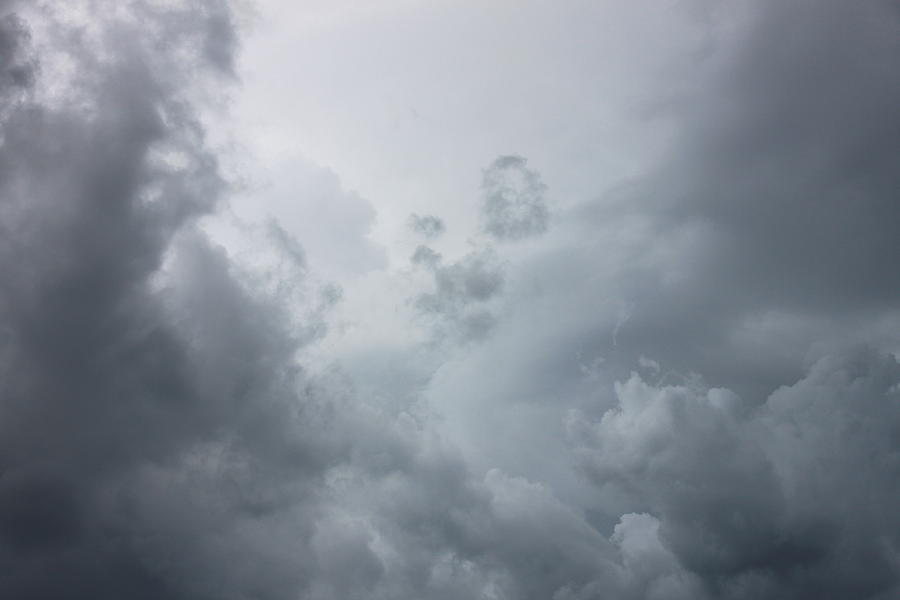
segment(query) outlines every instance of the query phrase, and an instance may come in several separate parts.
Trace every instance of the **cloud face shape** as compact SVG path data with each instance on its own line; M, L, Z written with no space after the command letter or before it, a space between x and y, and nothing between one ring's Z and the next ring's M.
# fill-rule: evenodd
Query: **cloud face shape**
M415 232L421 235L427 239L434 239L442 235L446 228L442 219L433 215L425 215L411 214L409 222L410 228Z
M510 155L498 157L484 172L482 182L482 209L483 226L488 235L498 240L512 241L540 235L546 231L549 218L549 211L545 197L546 189L538 172L527 167L527 160L521 156Z

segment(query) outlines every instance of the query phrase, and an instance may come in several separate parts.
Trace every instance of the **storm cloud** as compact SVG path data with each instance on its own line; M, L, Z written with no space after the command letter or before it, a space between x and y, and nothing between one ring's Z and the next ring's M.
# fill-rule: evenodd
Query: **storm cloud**
M0 587L9 598L187 598L290 597L299 577L289 556L307 546L300 534L272 552L278 521L305 504L310 484L331 452L289 424L301 422L295 405L303 379L290 360L297 342L277 327L276 316L235 279L223 254L193 230L193 222L214 207L226 188L188 95L189 79L220 85L227 78L232 46L227 7L211 1L191 9L134 3L87 27L78 23L89 4L67 7L32 6L3 20L4 101L3 144L0 150L2 209L2 424L0 428ZM66 83L40 80L58 66L57 60L73 65L77 75ZM30 24L66 34L61 40L31 39ZM83 102L61 103L45 85L72 86L64 92ZM304 530L302 515L289 526ZM78 46L66 46L69 34L79 40Z
M518 9L461 3L439 8L375 3L368 9L260 2L258 10L218 0L190 4L131 0L104 12L93 0L56 4L0 1L0 596L12 598L292 599L695 600L893 598L899 593L900 283L897 273L900 171L899 11L887 0L858 5L828 0L688 2L659 11L582 2L552 9L527 1Z

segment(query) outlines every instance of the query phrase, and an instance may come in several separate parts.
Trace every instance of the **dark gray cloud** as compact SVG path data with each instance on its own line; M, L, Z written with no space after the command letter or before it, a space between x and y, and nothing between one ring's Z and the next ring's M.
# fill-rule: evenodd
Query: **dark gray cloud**
M293 597L302 578L310 487L339 447L307 428L328 418L316 414L313 390L303 397L303 378L292 359L298 342L281 327L277 306L267 306L236 279L224 255L191 230L194 219L214 207L225 186L182 85L191 78L201 82L209 57L218 69L227 64L231 33L209 23L226 12L225 4L210 2L194 10L145 6L136 1L80 39L83 46L55 48L91 75L70 82L83 104L55 103L28 73L49 70L55 55L31 56L28 31L32 22L71 33L70 14L34 7L19 17L5 17L1 31L3 143L0 147L0 269L4 274L0 290L0 586L9 598L192 598ZM190 49L216 47L215 57L189 53Z
M801 307L803 311L876 310L894 306L900 286L886 263L900 248L890 225L900 214L894 194L898 184L897 163L900 119L892 108L900 96L900 86L887 58L898 51L896 5L879 1L856 11L840 2L768 4L750 28L747 49L721 76L705 105L690 115L689 130L700 133L685 141L684 155L669 168L682 171L683 184L672 176L678 201L673 211L711 220L723 236L710 276L719 279L726 290L740 289L750 302L764 301L780 308Z
M32 82L34 65L33 60L28 56L27 49L28 32L26 24L17 15L8 13L7 3L0 4L0 14L2 18L0 25L0 77L0 87L3 91L5 104L9 102L8 96L22 93L29 88Z
M634 244L614 285L633 309L631 319L620 329L616 351L630 365L641 353L662 360L679 372L699 371L716 384L731 386L761 402L773 388L800 377L812 342L829 347L871 336L872 327L890 332L876 342L881 345L897 335L897 304L900 288L890 261L900 251L891 224L897 220L897 115L894 109L900 95L889 57L897 53L897 14L892 2L875 2L858 11L839 2L818 3L765 3L736 17L725 9L711 12L709 27L714 44L692 72L686 90L663 115L678 125L673 148L651 172L586 205L574 218L584 223L574 237L588 236L599 227L614 232L613 223L643 228L648 241Z
M527 167L527 160L519 155L499 156L483 173L482 186L482 216L484 230L495 239L513 241L538 235L544 233L548 227L549 211L545 196L547 188L537 171Z

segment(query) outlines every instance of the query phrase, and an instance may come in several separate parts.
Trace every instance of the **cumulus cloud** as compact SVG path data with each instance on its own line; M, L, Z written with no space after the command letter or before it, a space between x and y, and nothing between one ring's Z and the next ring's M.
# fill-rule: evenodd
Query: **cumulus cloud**
M341 448L306 429L317 419L314 399L303 403L302 375L292 360L299 343L280 325L277 308L237 280L224 254L192 229L193 220L213 208L226 187L208 146L186 82L213 81L230 60L232 32L223 29L226 5L211 1L190 9L132 2L79 31L80 6L33 6L3 20L2 47L7 76L3 81L2 199L0 349L2 374L0 444L0 586L9 597L240 598L254 593L273 598L292 597L304 576L298 558L309 552L304 534L314 479ZM68 83L84 103L58 103L39 78L59 59L91 75ZM27 31L79 32L82 45L73 50L63 39L35 38L36 56Z
M734 0L699 10L705 42L682 86L649 92L668 101L651 117L667 121L673 142L612 192L569 201L552 219L543 178L520 155L499 156L482 174L479 235L463 245L427 207L406 222L424 241L394 269L383 244L369 239L380 220L410 215L376 203L380 191L349 192L339 174L304 161L280 161L263 175L272 185L235 188L213 144L210 113L240 74L233 6L216 0L190 5L132 0L101 17L90 0L59 6L0 1L0 589L11 598L285 599L702 600L892 598L900 592L897 522L900 414L900 365L897 361L896 201L897 12L888 1L849 8L838 2ZM388 327L427 329L431 336L365 340L365 323L329 327L342 294L380 307L401 295ZM211 224L228 199L236 213L252 204L252 225L223 233ZM350 334L365 351L341 353Z
M894 519L888 506L896 502L898 491L889 475L895 468L899 366L894 357L862 350L855 354L822 358L800 382L776 390L762 407L751 407L727 389L650 385L636 375L616 386L618 404L593 423L573 414L569 424L587 474L608 497L658 516L660 541L686 570L703 579L712 597L732 598L881 597L896 593Z
M646 533L659 523L655 549L670 561L665 581L678 582L682 596L696 598L892 597L898 581L890 566L896 543L856 516L872 513L874 522L890 523L891 517L877 507L893 504L891 414L896 401L897 293L886 258L893 255L891 183L897 172L888 147L897 96L888 74L896 44L897 13L884 2L857 13L837 4L734 4L708 14L712 42L681 99L662 110L679 128L673 145L646 174L557 218L558 226L541 240L541 249L506 268L504 328L480 349L441 368L429 391L449 422L445 429L467 444L472 462L497 465L553 485L555 492L585 509L590 521L606 533L628 521L622 515L645 515ZM554 424L572 408L565 422L593 494L560 476L557 467L573 459ZM628 596L596 582L565 591L573 597ZM864 455L858 444L880 458L867 464L846 457ZM628 376L636 365L644 368L646 380ZM658 593L643 579L641 598ZM856 343L873 348L860 354L846 348ZM818 56L833 57L826 73ZM621 306L629 308L624 327Z

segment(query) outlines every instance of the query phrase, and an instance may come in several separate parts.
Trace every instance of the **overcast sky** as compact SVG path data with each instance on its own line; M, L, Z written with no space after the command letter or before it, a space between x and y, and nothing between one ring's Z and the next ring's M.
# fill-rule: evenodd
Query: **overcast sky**
M900 596L900 9L895 0L565 0L196 0L0 0L0 597L16 600L619 600L892 599Z

